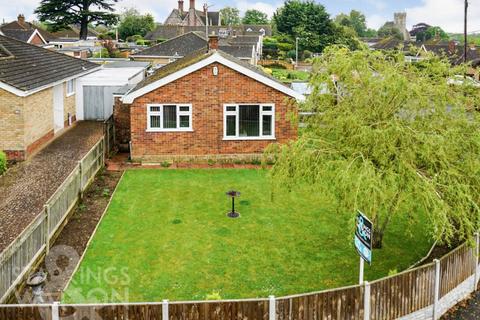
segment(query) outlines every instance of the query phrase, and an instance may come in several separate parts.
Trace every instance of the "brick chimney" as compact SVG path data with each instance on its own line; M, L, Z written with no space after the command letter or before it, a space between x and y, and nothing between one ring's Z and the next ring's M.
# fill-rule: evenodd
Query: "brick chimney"
M196 15L195 4L195 0L190 0L189 14L188 21L188 25L191 26L196 26Z
M17 18L17 20L21 25L25 24L25 16L23 14L19 14Z
M178 3L178 11L181 13L179 14L183 14L184 10L184 2L183 0L179 0Z
M217 50L218 50L219 46L219 39L218 35L212 34L213 35L209 35L208 40L208 51Z

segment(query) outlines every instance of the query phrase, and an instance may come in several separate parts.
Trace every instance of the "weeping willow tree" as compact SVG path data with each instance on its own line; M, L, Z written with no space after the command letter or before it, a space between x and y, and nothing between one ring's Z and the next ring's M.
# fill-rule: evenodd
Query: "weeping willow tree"
M432 56L416 64L408 63L402 54L376 52L367 50L354 52L338 47L329 49L316 61L311 82L314 91L302 108L315 114L306 120L307 125L297 141L287 145L271 147L267 154L276 160L271 172L273 183L279 187L291 187L299 183L307 183L321 190L330 189L339 209L355 214L356 209L366 213L374 223L374 248L381 248L384 235L395 215L403 215L405 219L414 220L421 213L426 213L433 238L447 243L470 238L477 229L479 224L480 182L480 129L477 112L479 88L475 88L458 76L464 74L466 66L452 68L448 62Z

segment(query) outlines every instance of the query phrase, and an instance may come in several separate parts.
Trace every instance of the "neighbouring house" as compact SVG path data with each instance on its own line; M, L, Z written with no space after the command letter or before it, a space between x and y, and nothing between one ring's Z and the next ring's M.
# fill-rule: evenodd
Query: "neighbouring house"
M237 36L261 36L263 37L272 35L272 30L270 25L238 25L234 26L208 26L208 33L217 35L221 38L225 38ZM205 26L192 26L170 25L158 25L154 30L147 33L145 39L150 41L159 42L174 38L187 33L196 31L205 33L206 29Z
M178 9L173 9L169 15L165 20L164 25L172 25L195 26L204 26L206 25L213 26L217 25L218 27L221 23L220 12L216 11L212 11L208 12L207 10L200 11L195 8L195 0L189 0L189 10L184 10L184 0L178 0Z
M35 24L26 21L24 15L20 14L15 21L1 25L0 30L3 35L28 43L40 46L47 46L49 42L55 39L53 35L47 31L37 27Z
M210 36L208 49L202 49L159 69L116 101L114 111L117 140L120 144L131 144L130 154L133 160L144 162L158 162L168 160L233 159L258 157L270 143L284 143L297 138L297 127L292 121L291 116L297 112L296 101L303 101L305 97L279 82L259 69L220 50L218 46L218 37Z
M24 160L66 127L76 121L77 97L77 79L101 67L90 62L74 58L11 38L4 36L0 36L0 150L5 151L9 160Z
M146 61L151 62L154 67L158 68L184 57L194 52L207 47L207 40L204 33L200 32L189 32L153 46L130 56L133 59L137 61ZM219 39L219 49L239 59L247 62L251 64L256 64L261 54L258 48L261 48L261 37L257 36L250 36L245 39L240 40L236 38L226 39Z
M425 39L417 39L417 35L426 31L431 27L431 25L424 23L418 23L411 28L413 29L409 32L411 40L414 41L422 41Z

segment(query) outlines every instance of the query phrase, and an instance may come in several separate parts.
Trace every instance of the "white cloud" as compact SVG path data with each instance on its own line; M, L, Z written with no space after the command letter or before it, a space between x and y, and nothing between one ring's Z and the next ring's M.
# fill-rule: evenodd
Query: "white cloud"
M393 17L389 17L391 18L381 15L369 15L371 16L367 16L367 24L368 28L371 28L377 30L382 26L386 23L385 22L393 20Z
M236 6L240 11L241 15L243 15L247 10L251 9L255 9L265 13L271 18L278 7L282 6L282 2L274 3L273 4L264 2L255 2L243 1L244 0L236 2Z
M464 0L423 0L421 4L413 7L407 8L407 18L409 26L421 22L429 23L428 24L441 26L446 32L463 32ZM468 27L470 32L480 30L480 6L470 1L469 14L469 22Z
M385 10L387 7L387 3L385 1L377 0L366 0L367 3L375 8L376 10L381 11Z

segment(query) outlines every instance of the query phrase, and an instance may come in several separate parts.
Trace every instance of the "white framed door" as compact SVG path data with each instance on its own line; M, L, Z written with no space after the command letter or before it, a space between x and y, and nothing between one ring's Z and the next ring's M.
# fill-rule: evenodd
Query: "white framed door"
M53 104L54 126L54 132L58 132L60 130L64 128L64 96L63 98L64 92L64 87L63 83L58 85L54 86L53 91Z

